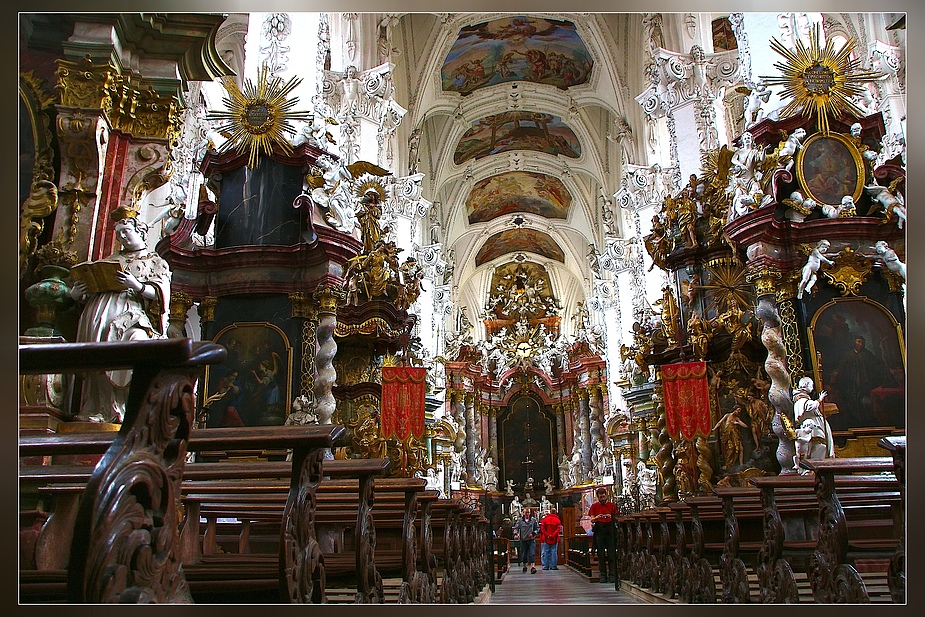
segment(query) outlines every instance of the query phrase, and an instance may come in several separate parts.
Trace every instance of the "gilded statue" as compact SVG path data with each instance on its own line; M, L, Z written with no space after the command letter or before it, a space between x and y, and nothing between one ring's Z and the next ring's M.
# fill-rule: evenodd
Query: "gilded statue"
M704 321L697 311L692 311L691 316L687 323L688 339L692 347L693 354L699 359L703 359L706 357L713 334L708 322Z
M719 438L724 461L724 467L728 470L737 464L741 466L744 462L744 448L739 428L749 428L742 420L740 415L742 410L741 405L735 405L733 410L723 415L712 429L714 431L719 430Z

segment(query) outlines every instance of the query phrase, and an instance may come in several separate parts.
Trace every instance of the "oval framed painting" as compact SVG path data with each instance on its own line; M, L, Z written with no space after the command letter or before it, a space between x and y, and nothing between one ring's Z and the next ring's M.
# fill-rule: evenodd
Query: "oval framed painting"
M843 135L836 133L823 134L817 133L807 139L797 156L796 167L799 184L807 195L818 203L834 206L840 205L843 197L849 194L857 204L863 192L864 180L864 170L862 158L856 147Z

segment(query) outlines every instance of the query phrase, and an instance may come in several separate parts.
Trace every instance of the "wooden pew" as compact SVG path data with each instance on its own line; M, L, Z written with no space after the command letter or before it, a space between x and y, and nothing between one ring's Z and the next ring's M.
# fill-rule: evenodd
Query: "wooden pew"
M899 513L902 518L900 537L900 543L890 562L888 581L893 601L899 603L905 603L905 539L906 535L905 516L905 461L906 439L905 435L896 437L882 437L877 444L890 452L893 459L893 471L899 483L901 506Z
M308 602L318 582L318 563L300 561L303 555L310 555L315 541L310 512L315 487L320 478L323 449L331 447L344 432L344 427L334 425L281 427L242 427L194 430L188 442L189 451L229 450L267 447L293 450L292 463L195 463L184 466L184 477L187 482L207 478L252 478L256 474L280 480L281 505L278 520L287 524L277 526L278 543L285 549L275 559L272 579L277 590L271 594L278 601ZM36 555L37 565L50 571L67 566L72 557L57 539L74 534L76 517L70 515L85 492L90 470L85 466L49 465L20 468L20 479L45 483L47 492L58 494L55 511L43 530L49 540L39 542ZM21 438L20 456L50 456L58 454L93 453L106 450L106 443L113 443L113 436L95 434L78 434L30 436ZM199 554L199 511L188 512L174 547L179 563L188 562L191 555ZM181 481L170 511L176 512L180 503ZM187 601L191 601L190 586L184 575ZM30 577L38 577L39 573L30 573Z
M67 598L71 603L97 602L188 602L189 595L177 553L177 505L188 439L194 420L194 387L204 365L223 361L227 351L218 344L179 339L109 343L63 343L19 346L20 374L68 373L131 368L133 373L123 424L88 480L86 493L93 498L82 499L76 514L67 573ZM20 457L31 454L20 446Z
M184 564L195 597L212 602L230 602L241 601L234 594L246 591L267 601L272 594L274 569L281 560L285 546L275 546L262 530L282 525L286 493L277 478L292 471L290 462L250 462L233 464L235 480L224 479L219 462L208 470L204 470L184 485L189 513L187 530L191 549ZM370 513L373 503L372 478L386 472L390 462L384 458L355 461L323 461L311 493L304 496L306 504L302 525L311 529L310 545L292 559L296 562L309 561L315 574L306 593L310 592L313 603L327 601L328 581L342 582L347 579L357 602L383 601L381 579L376 569L375 552L376 535ZM336 521L353 531L353 550L349 555L324 551L323 525ZM333 490L348 491L343 502L321 498ZM250 549L257 540L264 548L258 552ZM356 478L348 486L335 478ZM194 550L201 537L202 552ZM199 517L205 518L204 530L200 528ZM229 519L235 522L219 523L219 519ZM199 465L189 465L194 472ZM223 540L226 549L219 550ZM239 580L243 586L234 587ZM238 546L234 552L230 544Z
M828 478L824 491L819 477L795 475L770 476L754 478L749 481L761 491L761 502L764 513L763 527L764 537L756 569L760 589L759 602L800 602L819 601L823 597L831 598L832 588L830 581L835 565L829 556L831 551L842 553L842 541L852 537L850 559L866 544L879 544L896 548L898 540L883 537L891 534L899 504L899 493L895 476L882 474L892 466L889 459L825 459L829 465L854 470L851 475L823 474ZM842 513L834 518L835 510L829 494L833 494L837 486ZM840 572L839 597L843 598L848 589L848 580ZM860 470L876 475L852 475ZM884 595L875 593L871 599L882 600ZM867 556L878 558L875 551ZM864 572L862 577L875 578Z
M757 588L753 589L753 583L757 583L757 565L764 538L764 511L762 507L760 491L754 487L717 487L712 490L723 501L723 513L725 521L725 541L720 563L720 577L722 584L721 598L723 603L749 603L758 599Z
M811 580L814 598L818 602L853 603L877 601L892 601L892 595L871 587L871 576L862 576L862 561L868 573L880 572L886 576L890 561L900 545L902 521L900 491L894 475L869 476L866 485L872 491L863 498L844 493L837 484L836 477L844 475L846 480L858 481L859 476L847 474L893 472L893 459L884 457L840 458L801 461L802 466L813 471L815 475L815 491L818 501L818 539L811 563Z

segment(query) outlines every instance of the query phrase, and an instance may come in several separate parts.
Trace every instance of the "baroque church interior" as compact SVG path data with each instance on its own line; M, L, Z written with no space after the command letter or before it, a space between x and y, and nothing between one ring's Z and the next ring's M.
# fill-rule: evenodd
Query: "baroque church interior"
M903 13L23 13L19 14L20 602L390 602L467 603L537 601L541 576L573 576L554 602L649 603L780 602L905 602L906 248L906 27ZM527 538L512 534L526 511L562 522L553 573L527 574ZM600 487L619 512L609 524L589 519Z

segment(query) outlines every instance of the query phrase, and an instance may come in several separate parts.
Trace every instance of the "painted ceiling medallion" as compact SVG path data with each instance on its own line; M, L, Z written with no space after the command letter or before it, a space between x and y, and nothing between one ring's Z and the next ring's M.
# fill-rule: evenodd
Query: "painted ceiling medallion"
M256 167L259 153L271 154L274 143L289 155L293 149L286 136L296 134L291 121L309 121L313 117L310 111L290 111L299 102L298 97L288 98L289 94L301 83L301 78L293 77L284 83L279 76L270 76L267 65L262 65L259 71L256 84L249 79L245 80L243 93L231 77L221 78L227 95L222 99L228 110L210 111L207 119L223 121L217 130L229 135L228 141L223 144L221 151L232 149L249 151L248 168Z
M833 40L828 40L823 48L820 44L820 30L818 23L811 33L808 48L798 39L795 51L788 48L776 39L772 39L771 48L786 60L777 62L773 65L783 73L779 76L761 76L766 84L785 86L780 95L782 99L793 98L781 111L781 117L787 117L799 111L805 116L816 113L820 131L825 134L829 133L828 116L838 117L845 111L860 119L865 113L851 100L865 88L864 82L877 78L878 73L861 69L861 61L850 57L857 43L857 39L851 38L840 48L836 50Z

